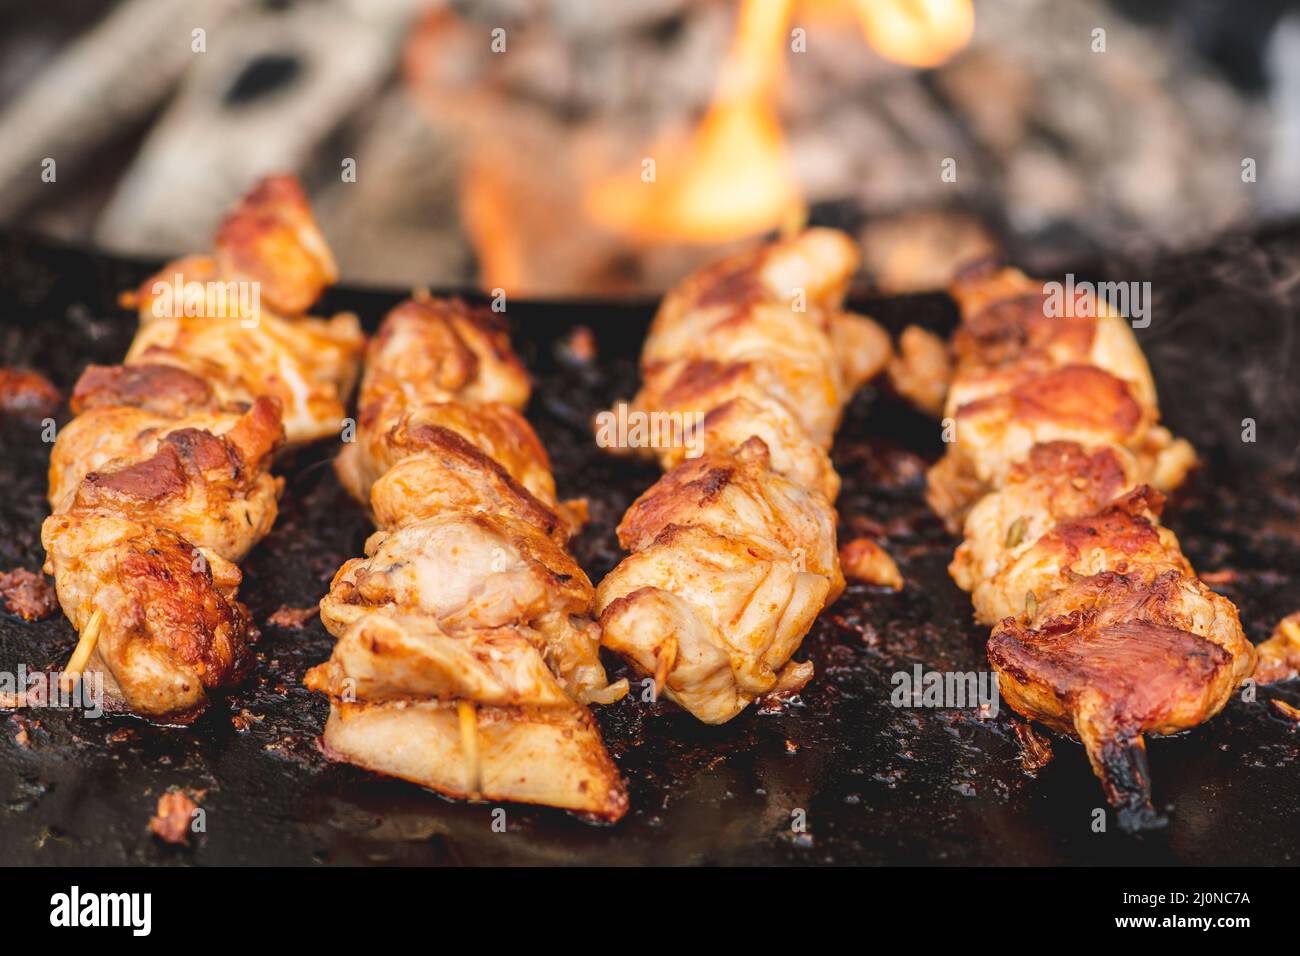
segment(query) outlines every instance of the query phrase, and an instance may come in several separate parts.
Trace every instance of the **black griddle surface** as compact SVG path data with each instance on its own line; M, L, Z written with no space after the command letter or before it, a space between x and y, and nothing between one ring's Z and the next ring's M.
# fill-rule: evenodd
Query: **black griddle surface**
M1033 778L1023 771L1008 712L981 722L969 712L897 709L890 705L891 675L921 662L927 669L984 671L983 632L971 623L968 599L945 574L954 543L922 503L924 467L941 452L938 426L871 387L853 402L836 448L842 534L879 533L908 579L903 594L855 584L819 621L798 656L814 660L818 676L795 705L773 715L750 710L722 728L702 726L668 703L646 704L635 697L598 711L607 742L630 786L631 811L618 826L598 828L551 809L505 806L506 831L493 828L493 806L451 803L414 786L327 762L315 747L328 705L300 685L305 669L327 657L332 641L315 620L299 631L266 624L276 608L314 605L340 563L359 552L370 529L334 479L327 443L289 462L282 514L273 532L246 562L242 594L263 631L253 676L187 729L158 728L128 717L98 719L50 709L0 715L0 864L1165 864L1296 864L1300 855L1300 730L1267 707L1270 696L1300 704L1297 682L1261 690L1253 704L1236 699L1209 725L1149 745L1157 805L1171 813L1168 828L1138 836L1123 835L1108 812L1106 832L1094 832L1102 795L1078 744L1055 739L1056 759ZM1281 616L1300 608L1300 496L1296 481L1296 282L1300 240L1293 229L1155 267L1156 319L1142 335L1160 382L1166 421L1197 443L1209 463L1166 512L1197 569L1238 572L1221 590L1238 604L1252 640L1262 640ZM636 388L635 363L652 305L511 303L514 342L537 379L529 416L550 451L562 496L588 496L592 519L574 549L595 581L619 559L612 529L625 508L657 475L653 468L607 457L592 445L591 415ZM116 295L148 274L146 267L14 238L0 239L0 363L38 368L67 393L84 364L119 362L133 335L134 318L116 307ZM37 427L8 422L0 464L0 569L40 567L48 450ZM30 625L0 611L0 669L58 667L76 638L62 615ZM171 787L201 792L207 830L189 848L162 844L145 829L160 795ZM895 333L909 322L950 329L954 308L942 295L861 302ZM397 295L334 291L324 306L355 309L372 329ZM600 358L589 367L568 360L562 342L577 324L594 330ZM1259 443L1241 444L1238 422L1249 415L1259 419Z

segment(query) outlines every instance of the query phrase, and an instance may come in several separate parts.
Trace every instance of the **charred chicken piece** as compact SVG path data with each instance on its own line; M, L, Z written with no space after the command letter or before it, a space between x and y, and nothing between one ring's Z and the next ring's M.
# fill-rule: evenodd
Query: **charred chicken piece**
M41 531L61 607L79 632L84 633L98 617L96 640L84 670L104 674L107 708L133 712L161 723L188 723L206 706L208 690L235 681L248 660L247 645L253 628L244 607L234 600L241 573L217 554L197 548L178 534L115 514L76 512L48 517Z
M1160 427L1151 372L1124 320L1094 301L1061 317L1047 310L1043 288L1018 272L982 265L960 275L952 290L962 308L962 324L952 343L955 370L944 411L956 421L956 440L930 472L928 496L933 508L965 537L950 568L954 580L972 595L977 621L995 627L987 649L1003 695L1018 713L1081 739L1109 800L1127 830L1161 823L1152 806L1144 734L1175 734L1213 717L1256 666L1256 652L1242 631L1235 607L1196 578L1173 533L1160 525L1164 490L1177 486L1196 457L1188 445Z
M321 621L339 639L329 660L308 672L307 686L330 697L331 709L322 744L331 757L417 783L454 797L542 803L612 821L626 812L626 792L585 704L615 700L627 691L625 680L610 686L598 655L599 631L591 617L594 589L564 546L579 516L558 503L546 453L519 410L528 400L528 379L493 315L455 301L423 299L402 303L389 314L371 344L361 390L357 440L345 447L336 464L342 484L368 508L380 529L366 542L365 555L342 566L321 604Z
M845 313L838 308L857 263L856 245L846 236L830 230L814 229L713 265L689 277L665 297L642 352L643 386L627 414L676 417L683 423L677 443L651 449L668 473L630 508L619 528L620 543L632 554L602 581L596 594L604 643L700 720L716 724L732 719L757 698L807 683L810 666L790 661L819 612L845 588L836 545L834 500L840 483L827 454L844 406L857 388L887 365L891 352L887 335L870 320Z
M291 446L340 435L346 410L345 402L353 386L363 340L356 317L345 313L328 320L305 317L281 318L263 309L255 328L244 327L239 317L183 316L159 317L143 324L126 358L127 364L169 365L189 372L209 384L223 404L247 403L262 395L275 397L281 403L288 442Z
M346 446L336 465L342 484L370 509L376 525L385 529L450 511L479 512L512 516L543 529L563 542L571 530L568 512L559 509L547 458L534 433L520 414L503 405L475 406L451 402L431 405L399 418L391 428L375 432L362 425L357 442Z
M362 414L370 428L379 429L395 415L448 401L480 405L499 403L521 410L529 399L530 385L526 370L511 349L507 333L497 315L485 309L472 308L461 301L426 298L409 299L391 311L368 347L362 385Z
M74 390L70 404L76 417L60 432L50 458L49 495L52 513L42 527L47 573L54 574L59 602L81 636L67 673L102 672L111 707L163 722L187 722L206 706L209 691L239 678L256 631L236 596L241 574L235 565L268 533L276 517L282 480L270 474L273 456L286 441L286 426L296 441L338 432L362 341L355 317L325 321L300 317L334 274L333 263L295 180L275 176L256 187L220 229L217 257L193 256L172 264L127 300L140 308L141 325L124 366L87 368ZM232 291L240 283L256 283L268 307L245 314Z

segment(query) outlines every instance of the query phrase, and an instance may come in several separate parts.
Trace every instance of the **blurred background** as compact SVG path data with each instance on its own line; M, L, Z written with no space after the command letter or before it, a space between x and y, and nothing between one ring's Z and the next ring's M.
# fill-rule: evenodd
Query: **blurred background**
M958 261L998 248L1034 271L1060 271L1093 259L1202 247L1226 229L1254 229L1300 211L1300 2L1255 0L284 0L0 0L0 225L115 253L158 259L207 247L221 213L261 174L287 168L303 175L347 283L496 288L535 297L653 294L725 248L808 220L848 228L861 242L869 284L886 294L938 287Z

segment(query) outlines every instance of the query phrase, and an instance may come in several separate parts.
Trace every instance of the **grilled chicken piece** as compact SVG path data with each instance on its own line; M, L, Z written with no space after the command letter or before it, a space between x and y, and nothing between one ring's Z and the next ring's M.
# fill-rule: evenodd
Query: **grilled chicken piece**
M263 309L256 328L245 328L236 317L217 319L207 316L159 317L143 324L126 358L127 364L167 365L182 369L208 382L223 403L248 402L261 395L273 396L282 404L288 444L294 446L340 434L361 351L362 338L358 321L352 314L341 314L329 320L301 317L290 319L278 317Z
M53 384L41 374L29 369L0 366L0 419L15 418L32 421L38 421L54 414L61 403L62 397Z
M306 686L330 697L331 712L322 741L331 757L415 782L452 796L543 803L615 821L627 810L626 792L585 704L611 702L626 693L626 680L610 686L599 658L599 631L591 617L594 588L563 545L578 523L576 511L557 503L546 452L518 409L527 402L529 382L502 329L485 310L471 310L462 303L425 299L403 303L389 314L371 345L361 390L357 440L347 445L336 463L341 482L369 508L380 530L367 541L365 555L342 566L321 604L322 622L339 639L329 660L308 672Z
M557 807L610 823L626 814L628 804L624 783L605 749L595 719L580 705L500 708L432 697L390 702L333 700L323 736L323 750L329 758L409 781L457 799L503 800Z
M888 366L888 373L891 384L898 393L918 408L937 418L942 416L952 372L947 343L940 337L918 326L907 326L899 336L898 353Z
M724 723L737 715L758 697L776 690L784 668L801 666L789 661L826 603L831 587L827 577L800 569L790 552L699 528L678 526L667 529L648 547L628 557L602 583L598 593L603 644L632 663L640 673L653 676L657 688L704 723Z
M477 511L514 516L564 538L577 527L572 514L557 503L548 455L519 410L529 400L528 374L511 351L504 332L488 312L473 313L463 302L431 300L406 301L391 312L369 347L360 403L357 440L346 445L336 463L343 486L371 511L376 524L383 529L450 511Z
M619 541L626 551L636 553L651 545L666 528L678 526L703 528L723 536L739 528L754 529L747 537L769 549L787 552L793 562L829 581L828 604L842 593L844 586L835 547L836 510L823 495L797 484L772 470L768 447L761 439L751 438L733 454L710 453L670 471L631 505L618 528Z
M173 532L112 514L75 511L46 519L41 534L60 604L79 633L99 611L104 622L86 670L104 673L107 709L127 710L164 723L186 723L207 705L207 690L235 681L248 661L247 644L252 625L244 608L233 598L241 578L238 569L213 552L202 550Z
M318 299L325 288L338 280L337 268L331 252L313 217L306 195L296 178L286 175L266 177L250 191L218 230L215 241L215 255L218 272L229 280L259 283L262 297L275 313L284 316L301 316Z
M801 486L818 491L830 502L838 497L840 481L826 448L808 437L788 407L776 400L739 394L711 407L702 420L702 434L687 431L681 443L658 449L661 466L668 471L689 458L688 450L693 446L704 448L738 448L751 438L758 437L768 448L773 470ZM691 403L693 399L686 395L665 396L666 401ZM658 410L688 414L692 409L663 405Z
M216 256L180 259L127 300L140 308L141 325L124 366L87 368L71 396L74 420L61 430L50 458L49 496L52 512L41 531L61 606L82 635L70 671L102 671L112 707L168 723L189 721L205 706L209 690L238 679L256 631L236 596L241 574L235 565L271 530L283 481L270 473L273 455L285 443L287 426L295 441L338 432L361 346L359 327L350 315L326 321L298 317L334 276L334 265L295 181L280 176L260 184L220 229ZM233 285L257 282L268 307L244 316ZM185 283L205 282L203 295L190 299Z
M1003 695L1017 712L1080 739L1124 828L1139 829L1161 822L1152 805L1143 734L1171 734L1195 726L1216 714L1255 667L1256 653L1243 632L1234 607L1196 578L1173 533L1159 524L1164 490L1177 485L1196 458L1189 446L1160 427L1150 372L1127 325L1104 307L1061 317L1046 314L1042 288L1018 272L981 266L960 276L952 290L962 307L962 326L952 341L955 372L948 391L946 413L956 420L956 440L929 473L929 502L951 527L963 527L964 539L950 568L954 581L972 594L977 621L994 627L988 650Z
M390 614L367 613L361 609L344 624L337 617L330 622L330 630L339 638L329 662L312 670L309 688L340 698L352 693L359 699L378 702L435 697L447 700L471 700L484 706L567 706L573 701L536 649L537 634L528 629L506 625L442 626L434 616L422 613L405 615L396 606Z
M139 312L142 326L126 358L127 365L167 365L187 371L208 383L221 403L249 402L264 394L280 400L288 444L293 446L339 434L365 342L356 316L345 312L326 320L303 315L337 274L333 259L316 225L299 184L290 176L273 176L258 184L218 229L215 256L188 256L168 265L122 301ZM195 302L193 289L202 290L201 302Z
M1172 734L1194 727L1218 713L1253 669L1257 655L1242 631L1234 606L1189 575L1174 569L1152 576L1144 570L1128 574L1103 572L1083 578L1031 614L1001 621L989 642L989 657L999 676L999 690L1016 711L1081 739L1110 803L1118 809L1122 826L1138 830L1160 822L1151 805L1143 734Z
M429 405L402 417L390 428L373 431L362 424L357 441L344 447L336 465L342 484L360 501L370 507L377 526L387 528L453 510L508 514L545 528L547 533L567 537L570 527L557 502L548 459L534 432L520 414L506 405L470 405L452 401Z
M155 445L149 457L124 456L85 474L71 495L54 508L56 514L124 514L141 523L170 530L200 548L207 549L234 563L242 559L269 531L275 519L283 480L268 473L271 456L284 439L276 401L261 397L249 411L218 433L193 426L170 430Z
M680 444L651 450L666 470L677 465L696 442L718 451L734 450L756 434L768 444L776 470L834 500L839 482L826 455L845 404L854 391L884 368L892 354L888 336L874 321L840 311L839 305L858 262L856 247L848 237L832 230L811 229L793 238L743 253L693 274L665 297L648 335L642 358L643 388L630 407L637 412L705 414L703 433Z
M530 385L526 371L511 349L507 332L493 312L469 307L460 300L418 298L404 302L391 311L369 345L362 385L362 415L370 415L368 427L377 428L391 420L382 410L393 405L399 414L450 400L478 405L498 403L522 410L529 398Z
M485 513L452 512L403 525L398 531L376 533L366 543L366 558L349 560L339 571L321 605L322 623L340 638L352 623L383 613L417 613L454 632L468 628L513 628L528 633L564 688L575 699L585 703L592 692L598 699L608 683L597 653L599 637L588 613L595 595L589 579L569 554L540 528L513 518Z
M1037 443L1069 439L1087 447L1118 444L1138 457L1139 477L1164 493L1180 485L1196 459L1191 446L1159 425L1154 386L1145 358L1125 320L1099 301L1068 316L1049 315L1043 285L1016 271L983 263L962 272L951 289L962 310L962 323L952 340L954 374L947 393L944 415L955 422L956 437L930 476L928 498L953 533L961 530L967 511L976 501L1005 482L1007 470Z
M845 588L836 547L834 499L840 483L827 454L843 408L856 388L884 367L890 356L889 337L872 321L840 311L839 304L858 262L855 244L835 231L815 229L732 258L690 276L666 296L650 330L642 356L643 385L628 414L681 416L703 412L702 426L687 428L679 445L652 449L668 473L630 508L619 528L620 543L632 553L601 584L596 593L604 644L625 658L668 696L704 722L725 723L760 696L802 686L811 676L810 666L790 662L817 614Z

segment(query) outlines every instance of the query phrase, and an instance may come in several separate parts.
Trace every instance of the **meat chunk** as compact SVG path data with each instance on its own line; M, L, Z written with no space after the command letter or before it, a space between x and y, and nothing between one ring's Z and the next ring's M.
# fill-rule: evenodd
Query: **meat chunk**
M608 684L597 651L599 635L585 615L595 595L587 576L567 552L535 527L499 515L451 513L410 523L395 532L376 532L367 543L365 558L352 559L341 567L321 605L321 620L329 631L340 638L350 626L375 614L420 614L449 629L521 627L530 634L569 693L580 701Z
M879 544L868 538L856 538L841 546L839 554L844 575L848 580L889 587L895 590L902 590L905 582L896 564L890 556Z
M701 527L672 526L664 530L652 543L624 560L598 587L597 600L604 645L629 660L640 673L653 676L659 689L705 723L724 723L778 684L780 673L827 602L832 584L825 575L801 569L789 551L743 538L719 534Z
M1300 671L1300 611L1287 616L1278 623L1269 639L1259 645L1260 664L1256 675L1262 683L1271 683L1295 677Z
M254 633L245 608L234 599L241 573L218 555L197 548L176 534L121 517L76 512L48 517L41 530L61 606L79 633L98 611L103 621L88 670L104 672L108 708L129 710L160 722L186 723L207 704L207 690L236 680L249 661L248 643Z

